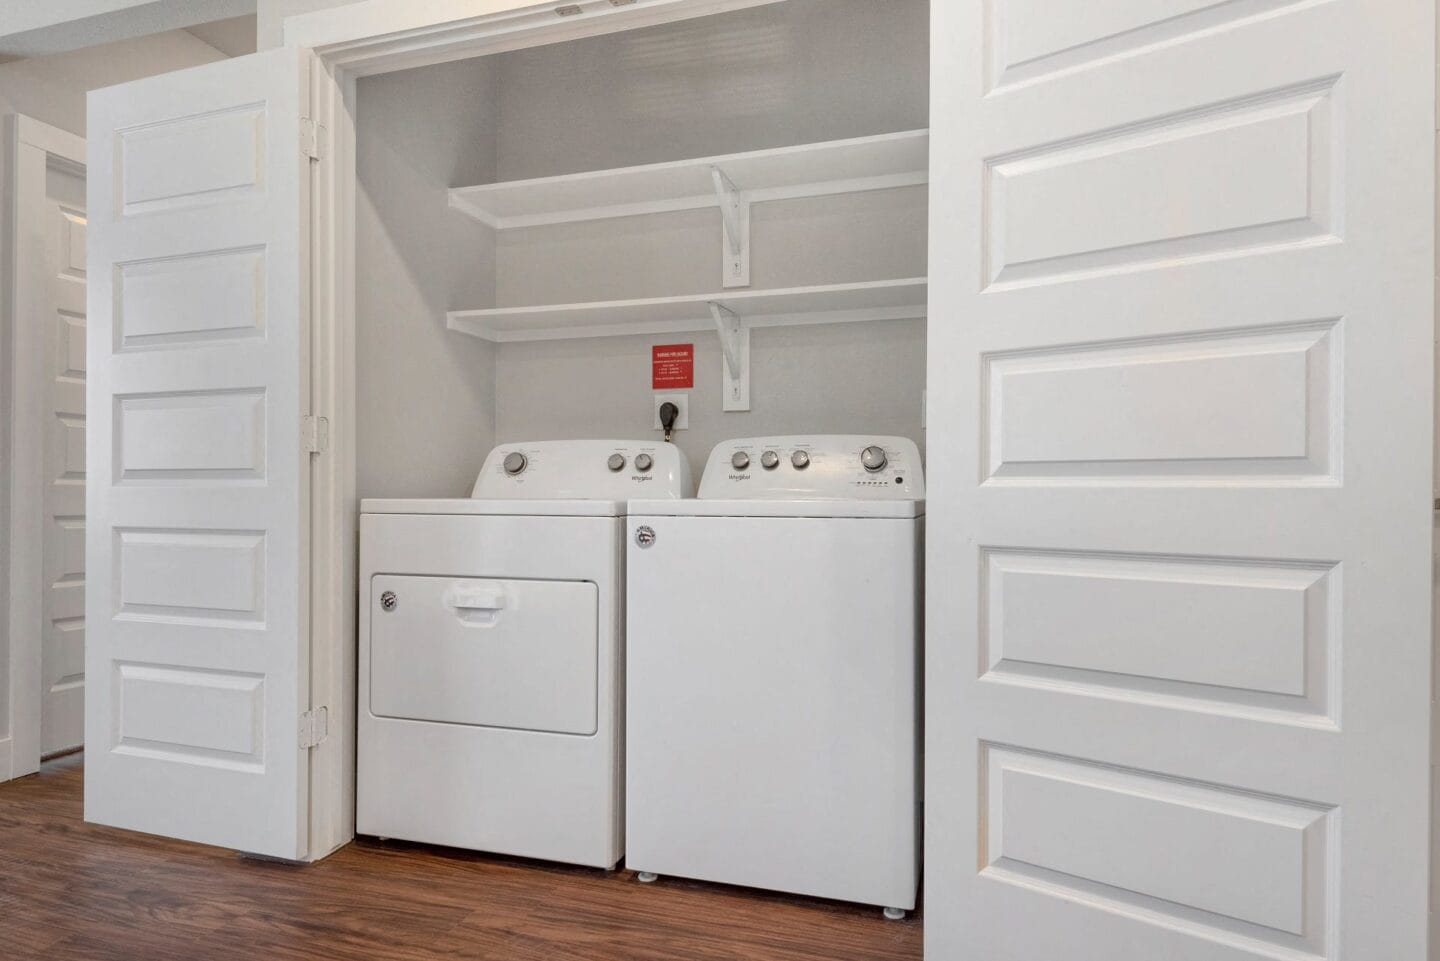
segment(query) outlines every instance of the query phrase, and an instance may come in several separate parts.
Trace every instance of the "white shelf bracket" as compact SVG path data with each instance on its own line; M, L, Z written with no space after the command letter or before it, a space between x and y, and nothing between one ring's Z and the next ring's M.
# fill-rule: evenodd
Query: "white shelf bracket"
M736 313L723 305L715 302L708 302L708 306L715 323L722 350L722 411L750 411L750 328Z
M723 243L722 248L722 280L725 288L750 286L750 200L719 167L711 165L711 171L722 220Z

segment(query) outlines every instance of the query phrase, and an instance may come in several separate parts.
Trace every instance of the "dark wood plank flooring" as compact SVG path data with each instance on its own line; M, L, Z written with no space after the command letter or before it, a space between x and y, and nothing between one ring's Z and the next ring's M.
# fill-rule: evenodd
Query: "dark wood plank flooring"
M0 786L0 956L5 959L191 961L542 961L894 961L921 958L920 921L887 922L873 909L667 879L641 886L629 872L607 873L400 843L356 842L318 865L294 866L242 858L229 852L86 825L81 814L82 757L75 756L48 763L41 774Z

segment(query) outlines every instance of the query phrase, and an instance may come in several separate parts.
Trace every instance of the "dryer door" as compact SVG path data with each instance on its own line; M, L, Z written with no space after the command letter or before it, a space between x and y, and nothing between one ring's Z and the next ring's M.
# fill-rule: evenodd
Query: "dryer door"
M593 582L477 579L422 576L376 575L371 584L371 711L381 717L580 735L593 735L597 730L598 590Z

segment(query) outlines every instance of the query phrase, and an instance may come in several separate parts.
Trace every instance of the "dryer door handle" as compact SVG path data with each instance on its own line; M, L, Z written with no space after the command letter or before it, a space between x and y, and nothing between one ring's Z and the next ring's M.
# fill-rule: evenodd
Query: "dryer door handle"
M446 601L448 605L460 610L498 611L506 608L506 598L503 590L496 588L454 588L447 594Z
M455 610L460 619L468 623L484 626L492 624L507 605L506 595L501 588L469 587L454 587L445 595L445 603Z

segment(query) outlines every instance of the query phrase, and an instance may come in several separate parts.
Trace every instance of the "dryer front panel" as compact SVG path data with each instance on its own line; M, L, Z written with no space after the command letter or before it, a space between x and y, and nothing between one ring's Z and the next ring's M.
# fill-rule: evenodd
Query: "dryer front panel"
M590 736L597 731L598 590L594 582L468 578L380 574L371 579L370 708L374 715L387 718Z

